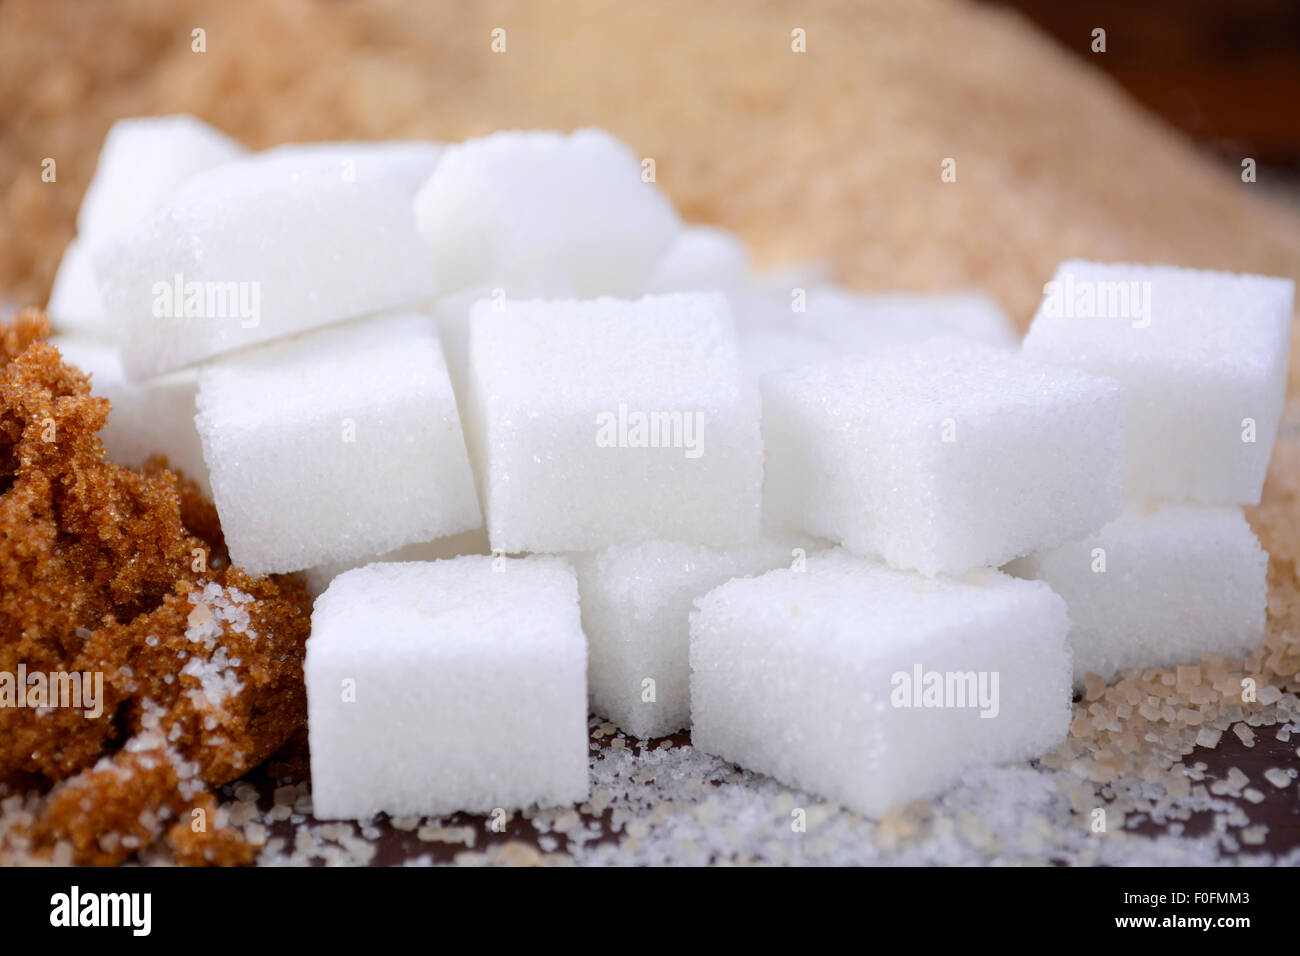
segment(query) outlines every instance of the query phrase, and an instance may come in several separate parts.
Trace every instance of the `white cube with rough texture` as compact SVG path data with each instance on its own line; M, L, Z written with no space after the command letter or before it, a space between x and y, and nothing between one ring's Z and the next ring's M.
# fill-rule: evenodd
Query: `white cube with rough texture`
M433 296L435 285L416 228L410 202L415 190L437 163L440 147L425 142L337 143L280 146L189 178L156 213L98 248L94 265L106 317L117 336L128 375L144 378L211 358L219 354L370 313L409 306Z
M438 166L415 198L415 213L440 287L446 291L475 286L500 286L509 297L631 295L642 293L648 275L677 234L681 224L671 204L654 183L643 180L641 160L625 145L602 130L582 129L568 135L551 131L507 131L449 146Z
M253 574L295 571L329 562L346 561L480 527L481 519L458 412L431 316L398 314L327 329L243 353L205 367L200 373L196 420L231 561Z
M106 323L93 266L96 245L134 225L162 204L179 185L193 175L238 158L248 153L240 143L190 115L119 119L110 129L100 153L96 169L82 201L77 220L78 235L67 247L55 277L47 310L56 329L106 336L111 332Z
M89 375L93 394L108 399L112 405L107 424L98 434L109 460L131 467L139 467L153 455L164 455L172 469L195 481L206 495L211 495L209 476L195 422L197 382L197 372L184 370L144 382L133 382L125 377L117 351L113 346L89 337L56 336L51 341L67 361Z
M748 251L738 237L724 230L710 226L690 225L683 228L676 239L656 264L646 283L645 290L651 294L685 291L720 291L747 287L752 280Z
M470 556L434 562L376 564L339 575L315 604L305 664L314 815L324 819L367 819L382 811L394 815L435 815L580 803L588 795L586 653L574 573L564 559L548 556L513 559Z
M1118 383L1075 370L1033 363L1015 353L951 339L936 339L763 376L763 433L767 454L764 506L774 526L794 528L841 543L859 554L882 557L888 564L929 574L961 573L973 567L998 566L1015 557L1056 546L1097 529L1120 514L1123 501L1123 405Z
M584 629L588 639L589 658L588 679L592 712L613 722L625 732L640 738L662 737L690 726L689 650L689 615L694 599L729 580L800 564L819 544L808 538L772 536L755 545L720 549L663 540L625 544L570 556L578 577Z
M786 370L835 358L842 354L837 347L821 339L795 332L757 331L740 334L739 341L742 363L747 374L756 381L763 375L773 372Z
M1045 585L983 570L966 580L931 578L892 569L838 549L809 557L803 571L785 569L725 584L698 600L691 618L691 669L692 742L698 748L869 815L879 816L892 807L937 795L973 768L1036 757L1065 738L1072 713L1066 604Z
M758 540L762 463L757 390L744 375L725 298L715 293L691 293L634 300L532 301L475 304L471 318L467 417L492 548L506 552L591 550L630 540L665 538L721 546Z
M819 338L840 348L841 352L869 352L889 345L921 341L938 336L952 336L1001 348L1014 348L1019 340L1009 317L994 300L977 293L924 294L908 293L860 294L834 289L809 291L803 312L792 312L792 325L796 330Z
M100 152L95 172L84 195L77 216L77 231L81 237L98 238L110 235L143 218L163 203L177 186L192 176L246 155L246 148L231 137L190 115L178 114L165 116L125 118L117 121L109 130Z
M325 591L334 578L350 570L378 563L425 562L448 559L465 555L484 555L490 553L485 529L479 528L447 536L430 542L418 542L379 554L373 554L351 561L333 562L304 569L301 573L310 597L315 598Z
M1038 360L1068 365L1118 380L1124 387L1126 415L1126 491L1135 502L1166 501L1205 504L1258 504L1285 397L1295 286L1293 280L1160 266L1101 263L1071 260L1058 267L1024 340L1023 353Z
M1011 562L1006 570L1019 576L1044 581L1065 600L1070 612L1075 684L1082 687L1085 675L1091 672L1109 682L1126 669L1164 667L1194 662L1210 652L1241 657L1263 644L1266 635L1267 557L1239 507L1166 506L1150 513L1134 509L1085 539Z

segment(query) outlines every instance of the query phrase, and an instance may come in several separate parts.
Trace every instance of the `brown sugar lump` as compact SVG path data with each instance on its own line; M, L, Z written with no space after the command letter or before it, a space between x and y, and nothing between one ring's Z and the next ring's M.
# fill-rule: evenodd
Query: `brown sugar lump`
M207 787L228 782L269 757L306 719L301 665L308 628L306 592L292 580L251 577L229 566L215 514L193 485L152 464L139 472L106 461L97 434L109 413L109 402L92 395L85 375L61 362L58 350L40 340L48 327L43 315L28 311L0 329L0 673L23 676L24 706L0 706L0 783L39 790L62 782L80 794L74 802L61 801L56 787L27 835L31 850L52 852L56 844L72 845L78 862L102 862L94 848L116 828L113 806L128 797L155 814L200 800ZM158 750L185 773L159 773L156 766L123 755ZM129 832L132 841L114 844L113 858L126 858L143 835ZM100 774L95 769L103 758L119 765L121 773ZM81 676L81 701L72 698L73 675Z

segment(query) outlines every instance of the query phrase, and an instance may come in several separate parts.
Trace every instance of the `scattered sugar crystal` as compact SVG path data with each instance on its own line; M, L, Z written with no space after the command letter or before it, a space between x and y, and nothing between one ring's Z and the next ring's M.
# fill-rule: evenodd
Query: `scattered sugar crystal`
M749 282L750 270L748 251L739 239L727 231L711 226L690 225L684 227L655 266L646 282L645 291L652 294L687 291L721 291L744 286Z
M1124 386L1127 493L1135 500L1159 499L1210 504L1258 504L1280 417L1286 382L1295 283L1285 279L1168 267L1069 260L1059 266L1024 340L1025 355L1115 378Z
M328 329L239 354L205 368L200 376L197 423L226 540L234 563L254 574L293 571L330 562L347 561L476 528L481 519L457 409L431 317L399 314Z
M1289 786L1292 781L1291 777L1285 770L1278 768L1271 768L1265 771L1263 775L1268 782L1278 789L1283 789Z
M994 572L984 587L897 571L837 549L808 557L804 571L784 569L726 584L698 600L691 621L692 737L697 747L875 816L900 803L937 794L975 767L1036 756L1065 735L1070 719L1068 624L1064 602L1041 583L1022 581Z
M131 382L124 374L117 349L111 345L88 337L56 337L51 340L66 360L91 376L92 394L108 399L112 405L107 424L99 433L109 460L131 467L139 467L153 454L164 454L171 467L196 481L206 494L211 494L208 472L194 418L198 375L192 370L181 371L143 382Z
M770 539L756 545L727 549L717 549L668 541L654 541L621 545L571 556L578 578L584 628L589 649L588 682L592 712L615 722L625 732L643 738L664 736L690 726L689 616L693 600L732 578L758 574L797 562L817 547L811 540L789 536Z
M643 181L641 163L628 147L601 130L583 129L569 135L548 131L508 131L450 146L414 199L415 215L439 284L446 291L479 285L500 286L510 297L634 295L642 291L648 275L676 237L681 224L671 204L654 183Z
M1109 681L1130 667L1167 667L1198 659L1211 651L1240 656L1260 645L1265 638L1268 558L1238 507L1202 508L1169 505L1153 512L1131 510L1093 535L1010 563L1007 570L1019 576L1043 580L1065 599L1070 611L1075 683L1080 686L1089 670ZM1190 687L1200 684L1200 669L1192 666L1162 675L1168 682Z
M663 538L718 546L753 542L758 538L762 459L757 394L742 374L734 332L725 299L716 293L692 293L621 300L507 302L500 310L487 301L474 305L471 321L468 421L471 451L477 466L492 549L508 552L590 550L630 540Z
M925 572L961 574L974 567L995 566L1028 552L1056 546L1098 528L1119 514L1122 506L1122 420L1119 387L1112 381L1032 362L999 350L945 338L831 361L763 377L763 435L768 455L763 509L773 525L795 528L837 541L860 554L881 556L891 565Z
M308 696L310 753L315 813L321 819L367 819L376 812L425 815L581 802L587 795L587 741L586 648L580 622L576 578L565 560L542 556L514 559L468 556L429 563L378 564L340 574L316 603L305 668Z
M437 162L439 148L431 143L338 143L282 146L204 172L187 180L159 210L97 250L94 263L107 319L117 333L127 376L144 379L230 351L342 320L405 306L432 297L435 287L415 226L410 202L416 188Z

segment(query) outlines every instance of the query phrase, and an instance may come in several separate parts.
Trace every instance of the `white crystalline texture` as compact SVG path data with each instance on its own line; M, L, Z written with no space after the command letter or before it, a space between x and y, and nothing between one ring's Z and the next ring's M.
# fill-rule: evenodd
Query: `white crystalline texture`
M455 400L430 316L399 314L317 332L243 353L202 369L199 382L197 423L224 533L234 563L254 574L293 571L335 561L346 561L479 527L481 518Z
M305 667L314 813L324 819L365 819L382 810L397 816L573 804L588 796L586 649L580 622L576 581L568 563L554 556L513 559L472 556L427 563L378 564L342 574L316 602Z
M157 208L186 178L246 154L244 147L216 129L188 115L120 119L109 130L92 179L83 198L77 219L78 237L69 244L55 278L47 309L56 328L108 335L92 263L96 245L135 224Z
M54 327L61 331L107 335L103 311L96 282L92 260L93 248L88 240L79 237L73 239L66 248L55 276L46 310Z
M189 365L228 351L381 310L403 307L432 296L435 286L416 229L410 201L415 190L436 164L440 148L428 142L400 143L335 143L278 147L189 178L157 212L98 250L95 266L106 316L119 338L128 375L138 379Z
M1071 369L1040 365L1003 350L942 338L772 374L762 378L764 439L767 453L764 507L774 526L794 528L839 542L859 554L882 557L889 565L932 573L961 573L973 567L1001 565L1011 558L1058 545L1099 528L1121 512L1123 471L1122 400L1117 383Z
M118 121L110 128L100 153L95 173L87 189L77 216L77 231L82 237L98 238L109 235L153 212L179 184L193 175L239 158L248 151L238 142L192 116L182 114L157 117L126 118Z
M830 286L807 288L797 298L795 289L766 292L753 288L730 291L738 327L743 332L778 332L803 335L838 346L840 354L869 352L885 347L947 335L1001 348L1013 348L1019 339L1008 315L995 301L977 292L925 294L915 293L856 293Z
M578 577L584 628L589 644L588 682L593 713L613 721L625 732L641 738L664 736L690 726L689 658L689 615L693 600L726 581L792 565L799 555L805 556L816 546L811 540L793 537L768 539L759 544L729 549L716 549L670 541L653 541L615 546L598 551L571 555Z
M181 371L144 382L133 382L124 377L117 349L89 337L60 337L51 339L66 361L91 376L92 394L108 399L112 405L107 424L99 433L109 460L131 467L139 467L153 454L165 454L170 467L195 480L207 494L211 494L208 470L195 424L197 373L191 370Z
M372 554L351 561L333 562L304 569L302 573L308 593L313 599L323 593L334 578L347 571L377 563L410 562L426 562L457 557L463 555L480 555L490 553L486 532L482 527L473 530L447 536L431 542L420 542L408 545L380 554Z
M763 464L756 389L743 375L725 298L713 292L619 300L506 302L499 311L489 302L478 302L471 316L468 421L492 548L506 552L592 550L625 541L660 538L723 546L757 541Z
M679 291L718 291L747 286L751 273L748 253L744 245L736 236L715 227L692 225L683 228L676 240L658 262L646 282L646 292L665 293Z
M993 300L977 293L913 294L896 293L867 295L834 290L815 290L808 293L805 312L792 313L796 329L842 347L842 351L869 352L888 345L920 341L937 336L954 336L996 347L1013 348L1019 340L1008 316Z
M1258 504L1284 400L1295 282L1285 279L1167 267L1068 261L1059 267L1023 343L1025 355L1115 378L1124 386L1126 413L1126 491L1134 501L1162 500L1206 504Z
M1072 623L1070 641L1074 651L1074 683L1081 687L1085 673L1093 672L1109 682L1127 668L1168 667L1197 660L1211 652L1238 657L1259 646L1265 638L1268 558L1238 507L1204 508L1171 505L1149 514L1133 510L1088 538L1012 562L1007 571L1046 582L1067 602Z
M738 336L742 360L746 373L755 380L768 373L790 369L834 358L842 353L837 347L820 339L794 332L758 331Z
M448 147L440 164L415 197L415 212L439 284L444 290L483 285L503 287L509 297L635 295L643 291L648 275L681 228L675 209L653 182L643 182L641 162L628 147L603 131L585 128L569 135L548 131L508 131Z
M698 748L873 816L914 799L933 797L973 768L1035 757L1065 737L1070 719L1070 667L1065 603L1046 586L987 570L978 583L899 572L840 550L810 556L803 572L785 569L723 585L700 599L691 618L691 667L692 741Z

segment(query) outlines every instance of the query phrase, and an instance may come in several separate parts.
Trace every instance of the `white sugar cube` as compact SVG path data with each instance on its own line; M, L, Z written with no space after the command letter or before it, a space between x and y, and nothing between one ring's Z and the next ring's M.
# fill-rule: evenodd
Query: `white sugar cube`
M1285 394L1294 294L1293 280L1168 267L1067 261L1058 268L1023 343L1025 355L1115 378L1124 385L1126 417L1126 491L1137 502L1162 500L1207 504L1258 504Z
M194 175L245 155L247 151L241 144L213 127L189 115L180 115L120 119L110 128L100 153L95 172L83 198L77 218L79 236L95 239L110 235L138 221L156 209L179 184Z
M157 212L99 249L94 262L106 317L119 337L127 373L138 379L181 367L230 351L342 320L415 303L433 296L434 282L415 227L410 197L438 160L439 148L430 142L401 143L337 143L279 147L205 172L187 180Z
M506 552L591 550L629 540L665 538L719 546L754 542L758 537L762 458L756 390L743 374L725 298L713 292L618 300L506 302L499 312L490 301L476 304L471 315L468 419L492 548Z
M99 433L108 459L130 467L140 467L152 454L166 455L169 466L195 481L206 494L211 494L208 472L195 422L197 375L194 371L182 371L141 383L126 380L116 348L95 339L59 336L51 339L66 361L91 376L92 394L108 399L112 406L106 426Z
M841 354L837 348L821 339L793 332L775 332L758 331L740 334L739 341L742 363L747 374L757 381L764 374L798 367L834 358Z
M210 472L215 501L233 562L251 573L286 572L366 556L476 528L482 523L457 408L431 317L399 314L324 330L236 355L202 369L199 380L197 424Z
M381 554L374 554L352 561L328 563L305 569L302 573L308 593L313 599L325 591L333 579L347 571L377 563L426 562L452 558L464 555L482 555L490 553L485 529L479 528L426 542L413 543Z
M1122 399L1117 383L1076 370L1042 365L1009 352L955 340L938 339L776 373L763 377L763 434L768 454L764 503L774 526L795 528L842 543L857 553L882 557L889 565L931 573L962 573L972 567L1001 565L1011 558L1058 545L1101 527L1121 512L1123 472Z
M246 155L244 147L216 129L188 115L120 119L110 128L78 214L78 236L68 246L55 278L47 310L57 329L109 335L94 272L93 258L96 245L134 225L160 206L183 181L198 173Z
M109 336L93 268L93 247L88 240L79 237L73 239L66 248L55 276L46 310L54 327L60 331L93 335Z
M692 743L703 750L875 817L913 799L933 797L975 767L1033 758L1060 741L1068 730L1071 707L1068 619L1064 602L1045 585L983 570L969 580L935 579L891 569L837 549L808 557L805 570L783 569L725 584L698 600L691 618Z
M1019 340L1008 316L993 300L976 293L935 294L857 294L834 289L809 291L803 312L793 312L791 326L797 331L820 338L840 348L841 354L870 352L889 345L921 341L938 336L952 336L1001 348L1014 348Z
M792 537L766 539L760 544L728 549L718 549L663 540L619 545L571 556L578 576L584 631L588 637L589 657L588 679L592 712L613 721L625 732L640 738L661 737L690 726L689 650L689 615L693 600L726 581L800 563L816 545L812 540Z
M1066 600L1072 623L1070 640L1074 653L1074 681L1081 686L1086 673L1093 672L1109 682L1127 668L1167 667L1195 661L1211 651L1239 657L1261 645L1265 639L1268 558L1238 507L1190 507L1169 505L1151 513L1130 511L1095 534L1052 551L1028 556L1007 565L1011 573L1044 581Z
M427 563L376 564L340 575L315 603L305 665L314 814L323 819L366 819L381 811L396 815L427 815L572 804L588 796L586 654L573 570L560 558L546 556L512 559L470 556Z
M439 165L414 199L416 215L440 286L445 290L484 285L502 287L509 297L631 295L640 293L652 268L677 234L681 224L670 203L653 182L643 181L642 164L629 148L602 130L584 129L569 135L547 131L507 131L448 147Z
M748 253L744 245L735 235L714 227L693 225L684 228L655 266L646 283L646 292L665 293L679 291L713 291L744 287L750 283L751 272Z

